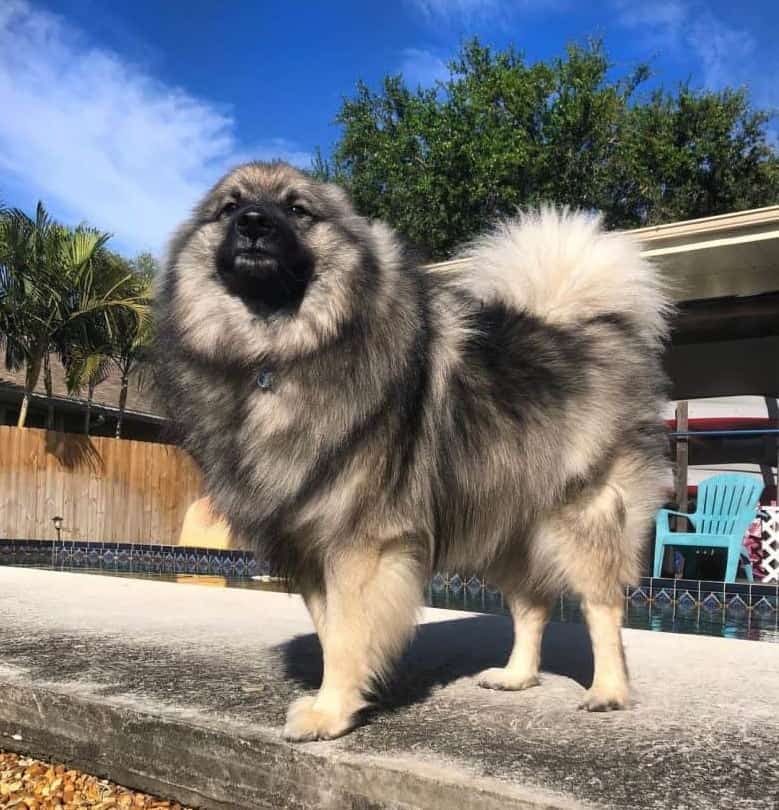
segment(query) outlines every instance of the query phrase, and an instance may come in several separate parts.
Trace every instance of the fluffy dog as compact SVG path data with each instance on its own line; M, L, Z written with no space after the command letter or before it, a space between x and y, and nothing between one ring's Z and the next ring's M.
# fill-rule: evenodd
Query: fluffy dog
M594 680L582 703L589 711L623 708L629 693L620 635L624 586L638 578L640 553L669 474L659 413L666 386L659 360L669 308L657 275L628 235L603 233L597 216L543 209L504 223L472 245L445 273L414 265L389 227L358 217L344 192L283 164L248 163L225 176L173 237L158 293L158 386L185 446L203 469L208 491L237 534L253 540L261 553L301 591L324 650L324 679L319 693L292 704L283 734L290 740L328 739L352 729L375 681L386 676L411 636L425 581L436 568L479 572L501 587L515 622L515 644L507 665L481 673L480 685L516 691L537 685L541 637L553 598L565 586L581 596L594 648Z

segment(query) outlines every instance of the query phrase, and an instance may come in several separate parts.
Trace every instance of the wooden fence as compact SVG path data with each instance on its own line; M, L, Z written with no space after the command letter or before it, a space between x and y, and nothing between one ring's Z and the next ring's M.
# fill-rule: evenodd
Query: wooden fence
M173 544L178 542L187 507L203 494L200 476L192 460L180 449L168 445L0 426L0 538L57 539L52 517L62 516L62 539Z

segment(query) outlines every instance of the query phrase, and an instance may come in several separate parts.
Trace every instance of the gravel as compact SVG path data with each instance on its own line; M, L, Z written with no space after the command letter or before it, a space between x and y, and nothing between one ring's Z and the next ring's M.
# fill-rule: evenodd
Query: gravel
M68 810L72 808L93 808L97 810L183 810L190 810L177 803L132 790L67 767L62 764L52 763L0 751L0 809L15 808L19 810Z

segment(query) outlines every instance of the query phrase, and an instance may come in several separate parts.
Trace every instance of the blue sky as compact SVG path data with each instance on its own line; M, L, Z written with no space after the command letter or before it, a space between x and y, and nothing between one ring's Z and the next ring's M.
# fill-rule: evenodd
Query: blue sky
M245 159L280 157L305 166L317 145L327 154L339 133L333 121L343 97L351 94L359 77L375 87L385 73L403 72L410 83L427 85L446 74L445 65L465 39L475 35L497 48L511 43L532 61L562 54L567 42L602 36L620 74L642 60L651 62L656 81L671 87L688 78L698 87L748 84L757 105L779 108L779 4L762 0L741 3L682 0L579 2L575 0L421 0L272 3L206 0L69 0L0 0L0 200L30 210L41 197L58 218L71 223L86 220L115 234L114 245L127 254L148 248L159 254L174 224L184 218L195 200L228 166Z

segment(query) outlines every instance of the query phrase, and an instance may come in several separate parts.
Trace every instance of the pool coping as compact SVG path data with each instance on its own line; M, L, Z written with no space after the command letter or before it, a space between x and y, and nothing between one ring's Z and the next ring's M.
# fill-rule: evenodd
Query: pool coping
M176 721L123 707L84 700L43 688L20 687L0 681L4 703L0 718L0 747L63 762L97 776L194 807L221 810L293 807L374 810L381 808L451 808L462 806L463 794L467 790L469 810L574 810L585 806L562 796L546 796L540 791L524 790L465 774L447 773L417 764L357 756L321 754L287 744L269 730L267 735L238 736L217 728ZM175 752L175 756L160 755L163 751ZM242 800L235 801L236 792L241 792Z

